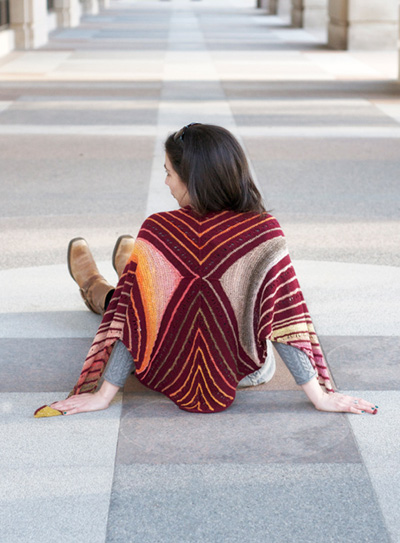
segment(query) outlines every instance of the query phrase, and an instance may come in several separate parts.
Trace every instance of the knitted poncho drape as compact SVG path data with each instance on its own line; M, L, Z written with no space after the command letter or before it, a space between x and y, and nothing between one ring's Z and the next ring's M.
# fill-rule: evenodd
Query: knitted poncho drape
M188 206L175 211L154 214L145 220L136 239L133 252L120 280L90 349L77 384L71 394L94 391L104 370L115 341L121 339L132 355L138 379L146 386L164 394L184 410L204 413L223 411L234 401L238 380L261 367L266 355L266 339L292 345L306 353L317 370L320 384L332 391L327 369L286 245L283 233L277 220L269 214L221 212L200 216Z

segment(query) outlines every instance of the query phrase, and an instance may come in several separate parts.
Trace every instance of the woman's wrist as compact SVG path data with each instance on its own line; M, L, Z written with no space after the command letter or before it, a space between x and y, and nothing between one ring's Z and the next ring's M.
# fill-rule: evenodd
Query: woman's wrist
M308 398L318 410L324 400L324 396L327 396L327 393L323 391L318 381L317 377L313 377L311 380L301 386Z
M97 390L96 394L109 404L110 404L113 399L117 393L119 389L119 387L111 383L106 380L104 380L102 385L98 391Z

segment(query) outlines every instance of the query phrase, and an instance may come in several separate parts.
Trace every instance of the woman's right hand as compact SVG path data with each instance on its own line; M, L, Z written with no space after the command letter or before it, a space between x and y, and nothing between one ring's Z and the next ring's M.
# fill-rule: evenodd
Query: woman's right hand
M97 393L86 393L72 396L65 400L53 403L51 407L60 411L65 415L71 415L79 413L102 410L109 407L109 401Z
M94 393L85 393L72 396L65 400L53 403L51 407L60 411L65 415L71 415L79 413L103 410L108 408L112 400L118 391L119 387L108 382L105 379L100 389L100 390Z

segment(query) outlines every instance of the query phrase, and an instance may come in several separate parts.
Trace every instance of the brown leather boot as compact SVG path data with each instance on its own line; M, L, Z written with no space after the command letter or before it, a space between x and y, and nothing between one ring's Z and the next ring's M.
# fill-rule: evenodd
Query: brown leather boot
M107 295L114 287L107 282L99 272L91 252L85 239L81 238L75 238L70 241L68 248L68 266L70 274L80 288L81 295L85 303L90 310L98 314L103 314L105 309L105 303Z
M128 260L132 253L134 245L135 239L130 235L121 235L118 239L115 245L112 257L112 262L113 266L116 271L119 279L120 278L128 261Z

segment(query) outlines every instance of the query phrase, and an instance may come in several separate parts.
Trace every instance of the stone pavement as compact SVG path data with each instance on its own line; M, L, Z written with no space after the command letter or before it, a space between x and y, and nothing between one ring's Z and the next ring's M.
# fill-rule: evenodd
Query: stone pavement
M81 27L55 31L47 47L31 52L15 52L0 60L0 275L3 286L0 303L0 542L68 543L133 542L138 543L295 542L400 542L400 414L399 366L400 340L398 309L400 294L400 87L396 80L396 52L330 52L315 35L289 28L286 21L257 12L253 0L116 1L98 16L86 16ZM106 277L115 281L109 258L116 238L123 233L136 233L146 214L175 206L164 185L162 143L168 133L192 121L213 122L233 130L245 146L268 206L283 224L303 289L338 389L373 400L381 409L376 417L316 412L280 363L272 383L240 392L230 410L213 416L183 413L165 398L140 386L132 377L108 411L38 420L31 417L37 406L65 397L75 382L100 318L86 310L64 264L68 240L80 234L88 239Z

